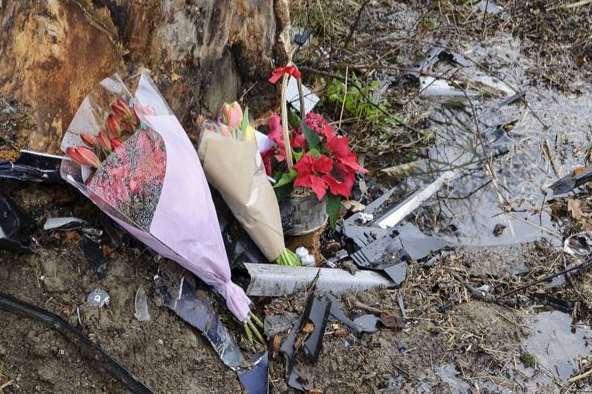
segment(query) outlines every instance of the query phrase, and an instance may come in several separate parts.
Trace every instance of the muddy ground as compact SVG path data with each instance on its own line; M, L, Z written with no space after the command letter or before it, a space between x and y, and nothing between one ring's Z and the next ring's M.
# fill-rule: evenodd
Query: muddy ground
M580 392L590 389L590 378L568 381L591 368L592 334L590 327L592 299L591 273L570 277L562 287L545 282L508 297L501 296L519 286L560 270L575 262L560 250L561 240L574 232L590 229L590 207L588 191L541 205L540 186L555 178L548 163L543 171L518 173L522 183L507 182L510 213L544 217L538 227L518 225L515 217L501 219L494 189L481 191L466 207L452 203L439 212L433 208L440 199L451 201L454 195L441 196L409 219L425 232L444 236L457 243L452 249L411 264L402 288L344 296L343 303L351 314L364 313L361 303L405 318L403 328L384 328L357 338L336 322L329 322L320 359L314 366L303 367L312 389L329 393L360 393L395 392L510 393L510 392ZM418 159L434 159L431 147L451 140L430 120L440 107L417 93L417 85L392 83L405 67L421 57L436 41L477 60L491 73L528 92L526 100L532 108L517 127L532 139L516 139L510 156L515 160L496 161L501 184L527 162L544 162L541 152L520 149L525 146L538 146L542 139L563 141L553 145L560 171L569 172L574 164L586 164L592 119L585 109L590 100L590 7L545 10L554 5L545 1L497 2L506 10L498 16L476 12L466 2L415 2L368 1L356 22L361 2L295 1L295 23L317 30L312 45L295 59L303 65L308 84L325 96L324 86L334 76L357 74L360 84L377 79L383 88L372 94L390 106L386 110L392 116L378 124L357 114L344 114L341 128L350 135L371 174L365 179L370 191L357 193L365 204L381 191L403 183L379 170ZM242 392L235 373L224 367L202 336L157 302L152 280L160 264L146 249L126 238L120 244L104 237L108 264L104 278L100 276L81 250L79 233L51 234L41 229L47 216L79 216L104 229L100 212L70 189L59 186L22 185L2 181L1 187L34 218L34 253L24 256L0 250L0 290L52 311L79 328L157 393ZM49 330L45 326L0 312L0 393L86 393L124 392L120 384L82 355L78 347ZM18 142L18 129L29 127L27 109L5 101L1 117L3 138ZM303 311L305 296L257 301L260 315ZM134 317L134 296L140 286L148 292L151 322L138 322ZM280 355L271 362L271 392L286 392L285 365ZM101 310L86 305L87 294L98 287L108 291L112 302ZM341 116L341 106L325 101L320 108L337 121ZM470 289L489 284L492 297L478 297ZM492 234L496 223L503 223L515 231L505 230L500 238ZM471 214L472 209L488 211L487 220ZM551 128L536 124L536 116ZM242 330L229 323L238 337Z

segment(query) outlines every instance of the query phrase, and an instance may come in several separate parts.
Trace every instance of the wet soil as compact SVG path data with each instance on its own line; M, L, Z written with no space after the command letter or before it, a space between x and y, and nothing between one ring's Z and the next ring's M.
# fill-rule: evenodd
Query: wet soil
M303 367L314 389L327 393L430 392L454 393L571 392L590 390L590 377L571 383L567 380L591 368L590 323L592 307L592 273L564 279L564 286L556 288L545 282L505 299L502 294L576 262L556 247L564 234L583 228L571 218L551 223L551 207L545 207L552 236L531 226L515 226L496 237L492 230L502 221L500 202L485 190L468 203L439 216L434 209L424 209L412 219L425 231L446 233L452 224L461 229L454 237L463 248L435 255L428 265L412 262L402 288L346 296L342 301L349 314L362 314L361 304L391 312L405 321L403 329L380 328L378 332L356 338L337 322L329 321L320 358L315 365ZM385 84L383 94L407 127L399 125L378 133L363 120L344 122L344 129L375 175L382 168L412 160L432 158L429 149L439 131L429 119L441 107L418 96L417 85L393 84L400 72L440 39L456 50L481 59L497 77L509 73L518 86L528 89L527 101L533 108L525 117L511 157L517 158L500 179L511 180L511 170L530 162L538 171L524 171L508 189L529 215L539 218L540 184L555 178L537 147L545 137L553 144L561 171L568 172L575 163L586 161L589 127L588 65L580 62L590 50L578 31L558 37L559 46L577 38L573 50L558 58L556 46L546 54L541 51L543 22L539 13L532 14L541 28L526 23L534 2L500 2L512 17L478 15L459 2L438 2L442 7L416 2L371 1L354 27L352 17L360 6L347 3L319 1L305 11L295 2L296 22L317 29L317 37L301 63L326 73L345 75L345 68L357 72L362 81L378 79ZM81 252L79 235L72 233L54 235L41 230L47 216L78 216L102 228L101 214L96 208L64 186L16 185L1 183L2 190L12 196L35 220L34 254L23 256L0 250L0 290L54 312L75 325L157 393L242 392L235 373L224 367L205 339L156 301L153 280L159 266L154 257L139 245L127 240L120 244L105 240L108 268L102 278ZM0 393L125 393L121 385L80 353L80 349L38 323L0 312ZM27 127L26 109L5 102L0 116L2 137L11 140ZM255 302L269 315L303 311L305 295ZM288 392L284 362L280 355L271 362L271 392ZM147 292L151 320L143 323L134 319L134 295L141 285ZM100 309L86 305L87 294L98 288L108 291L111 303ZM369 180L372 196L394 185L394 180L381 178ZM470 289L486 286L496 302L475 295ZM461 218L459 212L473 219L474 226L462 227L449 218ZM338 119L340 110L324 103L322 108ZM567 15L563 9L549 18L564 22ZM589 15L582 11L571 16L584 22ZM238 338L242 330L226 319ZM550 128L538 125L537 113ZM469 192L473 182L463 182ZM510 161L500 162L498 170ZM482 212L477 219L471 212Z

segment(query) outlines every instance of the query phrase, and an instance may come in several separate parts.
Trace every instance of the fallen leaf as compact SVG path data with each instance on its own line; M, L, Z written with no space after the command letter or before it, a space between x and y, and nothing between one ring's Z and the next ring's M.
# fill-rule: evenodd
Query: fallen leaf
M348 330L344 328L337 329L339 330L334 331L333 335L339 338L347 337L349 335L349 331Z
M385 328L399 329L403 329L405 326L404 322L401 318L390 312L382 312L380 315L380 321Z
M75 231L70 231L66 232L66 239L69 241L79 241L80 239L80 235Z
M282 342L282 337L279 335L275 335L273 339L272 346L272 357L274 360L278 353L279 354Z
M583 218L584 214L582 210L582 204L581 200L572 199L568 199L567 203L568 213L569 211L571 217L575 220L580 220Z
M301 331L304 333L308 334L313 332L315 327L313 322L309 321L304 326Z

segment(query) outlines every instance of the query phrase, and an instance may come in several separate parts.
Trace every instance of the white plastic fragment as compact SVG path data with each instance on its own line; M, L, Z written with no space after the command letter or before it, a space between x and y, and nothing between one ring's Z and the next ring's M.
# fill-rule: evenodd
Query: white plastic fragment
M312 255L308 254L302 258L301 259L303 266L310 267L314 267L316 262L315 261L315 257Z
M52 217L46 219L43 229L48 230L59 229L67 225L70 227L82 226L88 223L84 220L79 218L73 217Z
M365 224L374 220L374 215L369 213L361 212L359 216L359 218L363 224Z
M100 308L108 304L110 300L110 296L109 295L105 290L101 289L96 289L87 295L87 303L92 306L95 306Z
M446 171L441 175L432 183L425 188L415 193L402 203L393 209L394 210L378 223L378 226L384 229L393 227L400 223L403 219L422 205L427 200L441 189L443 185L459 176L461 172L455 171Z
M298 257L302 260L305 257L309 255L309 252L307 248L300 246L302 247L298 247L295 252Z
M438 79L428 76L422 76L420 79L420 96L432 98L440 98L449 101L463 101L472 97L478 96L478 93L470 91L464 91L451 86L446 80Z
M393 283L377 272L361 270L353 274L340 269L305 267L290 267L273 264L250 264L245 264L251 279L246 293L250 296L260 296L275 297L289 295L295 293L311 284L319 273L318 280L316 284L316 290L322 293L342 294L347 292L362 291L379 287L392 287Z
M139 287L136 293L135 298L135 313L134 315L137 320L142 321L150 321L151 319L148 307L147 296L143 287Z

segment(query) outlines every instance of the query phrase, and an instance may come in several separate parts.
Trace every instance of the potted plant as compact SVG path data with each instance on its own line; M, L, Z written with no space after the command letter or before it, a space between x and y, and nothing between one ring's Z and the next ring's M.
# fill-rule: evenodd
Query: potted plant
M350 197L357 173L367 172L358 162L356 154L350 149L348 137L339 135L336 130L322 115L312 112L305 115L303 119L292 115L292 128L288 123L287 104L285 100L285 87L287 83L282 84L282 118L274 113L270 118L268 124L268 137L276 143L275 149L266 153L263 158L267 173L275 179L275 189L281 204L283 215L286 219L285 230L288 235L302 235L316 230L324 225L328 219L333 228L339 215L341 199ZM279 69L285 81L290 74L299 80L301 75L293 65ZM278 80L276 71L270 82ZM305 113L301 99L301 114Z

